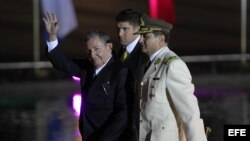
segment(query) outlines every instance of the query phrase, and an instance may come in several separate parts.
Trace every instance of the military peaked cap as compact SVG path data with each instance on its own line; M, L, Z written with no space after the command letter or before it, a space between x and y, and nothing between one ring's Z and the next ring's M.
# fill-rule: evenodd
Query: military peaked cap
M147 14L143 13L140 19L140 30L137 32L133 34L143 34L152 32L157 31L161 31L169 33L173 26L173 25L165 21L158 19L154 19L150 18Z

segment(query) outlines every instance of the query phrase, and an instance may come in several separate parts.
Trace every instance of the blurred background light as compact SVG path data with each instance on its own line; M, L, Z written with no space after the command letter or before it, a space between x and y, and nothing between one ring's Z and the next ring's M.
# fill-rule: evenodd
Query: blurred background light
M176 19L175 6L173 0L149 0L148 3L150 17L157 19L162 19L169 22L173 24L176 23Z
M80 78L75 76L72 76L72 78L75 82L80 83Z
M72 103L73 105L74 115L78 117L80 114L81 100L81 94L77 93L73 95L73 99Z

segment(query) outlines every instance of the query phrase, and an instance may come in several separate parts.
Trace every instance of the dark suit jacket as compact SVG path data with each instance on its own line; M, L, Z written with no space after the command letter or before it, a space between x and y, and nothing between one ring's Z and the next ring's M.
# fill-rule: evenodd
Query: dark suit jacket
M136 90L137 85L140 85L140 81L142 73L142 69L148 60L148 56L144 53L142 52L141 47L142 45L138 42L135 47L133 51L130 53L128 57L123 63L126 67L128 67L131 72L132 72L134 80L133 79L134 85L134 91L127 93L128 94L127 96L128 114L128 120L129 124L133 124L135 127L137 131L136 136L138 136L139 128L139 95L137 91ZM123 48L122 50L122 47L118 53L118 58L121 58ZM132 137L133 139L130 138L129 140L138 140L133 137ZM126 136L131 136L129 135L123 135ZM129 129L127 130L132 130L130 129ZM130 134L135 134L133 133L132 133Z
M136 80L138 76L141 75L141 68L145 66L142 66L147 62L148 58L148 56L144 53L142 51L141 47L142 45L138 42L135 47L133 51L129 54L128 58L123 62L125 66L127 66L131 72L132 72L135 77ZM122 54L122 50L124 49L121 48L118 54L118 58L121 58Z
M125 85L129 83L127 77L128 73L128 69L122 65L119 61L115 61L113 56L109 61L104 68L100 71L98 75L93 79L93 74L94 68L88 60L81 60L73 61L65 57L58 47L53 49L49 54L51 61L55 67L71 75L77 76L81 78L82 102L81 108L81 112L79 120L80 126L79 124L80 130L84 141L118 141L120 136L125 128L127 124L127 117L126 94Z

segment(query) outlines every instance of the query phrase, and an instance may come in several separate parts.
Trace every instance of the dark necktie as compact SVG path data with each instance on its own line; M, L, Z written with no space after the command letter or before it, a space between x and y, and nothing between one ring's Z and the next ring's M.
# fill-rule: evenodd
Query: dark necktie
M152 62L153 61L149 60L148 61L145 66L144 72L145 74L147 70L150 66Z

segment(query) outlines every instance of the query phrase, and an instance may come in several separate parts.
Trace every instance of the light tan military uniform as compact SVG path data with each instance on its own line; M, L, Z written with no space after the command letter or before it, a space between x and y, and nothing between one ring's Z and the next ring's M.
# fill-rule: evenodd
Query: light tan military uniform
M185 63L173 52L166 46L158 55L154 60L147 71L143 77L141 84L140 103L140 130L139 141L181 141L185 140L190 141L206 141L207 139L204 130L204 126L203 121L200 117L200 111L198 105L197 99L194 94L194 86L191 81L191 76L189 71Z

